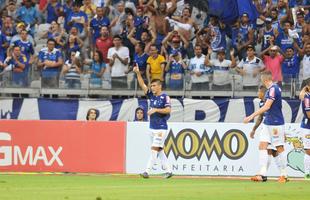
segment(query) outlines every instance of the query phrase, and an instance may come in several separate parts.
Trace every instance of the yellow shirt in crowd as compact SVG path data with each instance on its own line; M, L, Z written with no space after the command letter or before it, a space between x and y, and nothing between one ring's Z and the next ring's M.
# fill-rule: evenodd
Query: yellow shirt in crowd
M162 80L163 76L162 78L163 70L165 70L161 67L161 63L162 64L166 62L164 57L162 55L158 55L157 58L154 59L152 56L149 56L148 60L147 58L147 64L151 65L150 66L150 68L151 80L155 79L159 79Z

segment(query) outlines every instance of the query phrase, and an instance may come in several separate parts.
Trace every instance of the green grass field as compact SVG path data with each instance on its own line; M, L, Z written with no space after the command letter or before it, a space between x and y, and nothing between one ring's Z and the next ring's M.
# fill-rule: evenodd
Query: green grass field
M264 183L253 183L247 180L225 180L202 178L181 178L177 177L167 180L158 177L144 180L137 176L113 175L94 175L96 176L78 175L0 175L0 200L60 200L64 199L81 200L151 200L203 200L207 199L228 200L247 200L262 199L266 200L270 199L274 200L283 199L287 200L291 199L295 200L310 199L310 181L291 181L285 184L280 184L275 181L271 181Z

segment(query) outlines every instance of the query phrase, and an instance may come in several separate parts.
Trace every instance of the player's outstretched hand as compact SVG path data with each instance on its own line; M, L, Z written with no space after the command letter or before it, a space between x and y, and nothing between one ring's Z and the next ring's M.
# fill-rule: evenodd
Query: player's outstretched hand
M252 130L250 134L250 138L254 139L255 131Z
M244 118L243 122L246 124L250 122L252 119L252 118L253 117L249 116L245 118Z
M148 114L150 116L156 112L156 109L152 108L148 111L147 115Z

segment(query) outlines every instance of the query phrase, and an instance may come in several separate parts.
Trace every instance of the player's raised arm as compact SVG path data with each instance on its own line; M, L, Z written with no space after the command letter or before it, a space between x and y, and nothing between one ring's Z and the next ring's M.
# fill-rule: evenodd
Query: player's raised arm
M145 84L140 72L138 66L135 66L133 69L133 70L137 75L137 79L139 84L141 88L144 92L144 94L146 94L148 90L148 88Z

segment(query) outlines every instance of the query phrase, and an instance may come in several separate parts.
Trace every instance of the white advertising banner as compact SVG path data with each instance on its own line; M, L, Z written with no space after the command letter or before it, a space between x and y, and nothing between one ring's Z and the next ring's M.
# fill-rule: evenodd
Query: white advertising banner
M236 176L251 176L257 174L259 167L258 153L259 135L261 127L259 127L256 133L256 137L252 140L249 136L251 130L254 124L230 123L169 123L169 127L168 136L165 143L165 152L172 167L174 174L181 175L213 175ZM150 147L151 143L149 135L148 122L128 122L127 127L126 160L126 172L132 174L140 173L144 171L150 155ZM299 177L303 176L303 152L299 134L299 124L286 124L285 129L287 136L287 141L285 146L288 163L288 174L292 177ZM272 159L268 172L268 176L279 176L279 172ZM153 170L154 174L162 173L159 159Z

